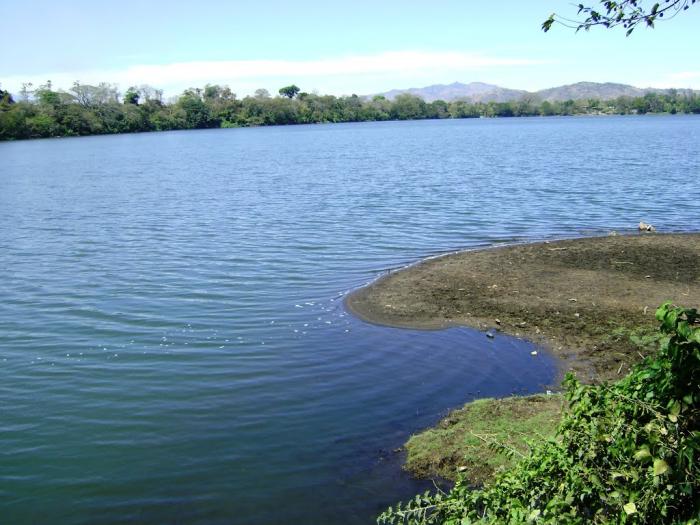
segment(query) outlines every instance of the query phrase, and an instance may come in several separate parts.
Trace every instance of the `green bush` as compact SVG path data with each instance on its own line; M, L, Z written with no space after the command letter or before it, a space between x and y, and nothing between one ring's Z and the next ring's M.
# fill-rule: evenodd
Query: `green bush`
M481 490L470 490L467 479L459 480L451 492L426 493L388 510L379 517L379 523L511 524L528 523L557 524L611 523L619 524L700 523L700 469L698 465L700 449L700 331L698 310L674 307L666 302L655 313L661 324L660 329L666 336L658 353L636 366L630 374L616 383L593 386L582 385L570 374L564 381L569 407L558 429L558 438L532 445L532 453Z

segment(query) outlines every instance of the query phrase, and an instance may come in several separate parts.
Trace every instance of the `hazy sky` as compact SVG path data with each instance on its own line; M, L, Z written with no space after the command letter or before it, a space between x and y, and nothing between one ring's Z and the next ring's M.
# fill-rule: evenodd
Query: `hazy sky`
M700 57L697 30L700 25L700 5L670 21L659 23L654 30L640 28L628 39L622 30L595 30L577 33L560 25L545 35L539 27L551 12L574 17L576 8L570 0L505 0L490 2L467 0L398 1L388 0L251 2L235 1L133 1L105 2L64 0L12 2L2 0L0 32L0 86L16 93L22 82L42 83L50 79L57 88L69 88L75 79L85 83L112 82L123 90L134 84L150 84L173 96L188 87L212 83L227 84L241 97L263 87L275 93L279 87L293 83L305 90L336 94L370 94L394 88L418 87L435 83L482 81L512 88L537 89L585 80L620 82L640 86L700 88Z

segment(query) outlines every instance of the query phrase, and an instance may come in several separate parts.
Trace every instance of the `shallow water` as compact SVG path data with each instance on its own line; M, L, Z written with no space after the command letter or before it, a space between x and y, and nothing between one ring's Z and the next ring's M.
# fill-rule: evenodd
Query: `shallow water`
M627 231L643 219L663 231L697 230L700 117L557 118L374 123L177 132L0 143L0 357L0 492L3 523L366 523L387 505L418 490L419 485L400 472L400 455L393 452L412 432L435 422L448 409L476 397L534 392L553 379L556 364L542 352L533 359L529 343L499 335L493 340L465 328L426 332L379 327L356 320L342 308L343 294L388 270L443 251L500 243Z

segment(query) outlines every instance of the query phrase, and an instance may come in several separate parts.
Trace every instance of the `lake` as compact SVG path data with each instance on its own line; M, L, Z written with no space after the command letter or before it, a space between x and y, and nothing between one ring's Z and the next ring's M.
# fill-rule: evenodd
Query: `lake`
M632 232L641 219L664 231L697 231L700 211L696 180L700 171L700 117L693 116L493 119L370 123L173 132L0 143L0 432L2 521L6 523L369 524L382 508L425 487L401 472L398 449L410 434L434 423L450 409L474 398L540 392L556 375L556 363L542 351L533 358L531 343L500 335L492 340L467 327L425 332L376 326L354 319L342 306L345 294L390 270L450 250L533 240Z

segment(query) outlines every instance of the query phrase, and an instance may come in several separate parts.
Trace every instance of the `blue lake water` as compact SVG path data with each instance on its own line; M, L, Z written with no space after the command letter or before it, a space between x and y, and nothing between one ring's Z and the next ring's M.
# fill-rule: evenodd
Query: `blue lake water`
M447 250L531 240L632 231L638 221L652 222L660 231L697 230L700 207L697 183L700 172L700 117L550 118L372 123L175 132L0 143L0 520L4 523L180 523L185 524L368 523L386 506L423 488L400 471L400 455L393 452L412 433L435 422L447 410L473 398L539 391L554 378L556 365L545 353L532 358L530 343L499 335L493 340L464 327L429 332L373 326L353 318L343 307L344 294L389 270Z

